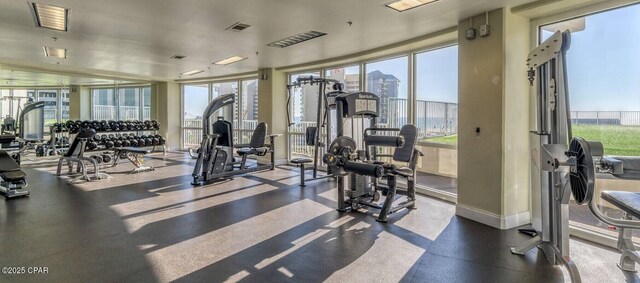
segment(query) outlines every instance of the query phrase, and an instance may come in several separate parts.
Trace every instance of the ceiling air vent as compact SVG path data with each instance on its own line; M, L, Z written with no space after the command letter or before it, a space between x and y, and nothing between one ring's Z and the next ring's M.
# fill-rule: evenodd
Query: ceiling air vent
M46 4L36 3L30 3L31 10L34 17L37 26L44 28L52 29L65 32L69 30L69 18L70 10L66 8Z
M178 60L183 59L187 56L181 55L174 55L169 58L173 59L177 59Z
M287 47L307 41L316 38L326 35L328 35L326 33L315 31L309 31L311 32L307 32L294 35L274 42L268 44L268 46L272 47L276 47L283 48Z
M242 31L247 28L251 26L250 25L238 22L237 22L231 26L227 28L226 29L226 30L235 31L237 32Z

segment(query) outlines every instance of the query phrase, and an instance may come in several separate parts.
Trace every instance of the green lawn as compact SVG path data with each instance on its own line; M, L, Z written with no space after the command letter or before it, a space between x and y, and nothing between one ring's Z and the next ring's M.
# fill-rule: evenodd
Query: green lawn
M436 143L448 144L453 145L457 144L457 136L455 133L454 135L444 136L431 138L425 139L423 140L426 141Z
M581 137L587 140L600 141L604 147L606 155L635 156L640 156L640 126L629 126L607 125L573 125L572 128L574 137Z
M573 125L572 128L574 137L582 137L588 140L599 141L603 143L606 155L633 156L640 156L640 126L599 125ZM457 144L457 135L452 135L426 139L423 140L436 143L453 144Z

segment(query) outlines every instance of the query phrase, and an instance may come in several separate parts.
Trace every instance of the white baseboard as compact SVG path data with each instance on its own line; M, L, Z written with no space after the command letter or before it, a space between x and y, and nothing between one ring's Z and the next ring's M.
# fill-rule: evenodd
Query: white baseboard
M530 212L526 211L504 217L500 215L460 204L457 204L456 209L456 214L474 221L496 228L504 230L509 229L530 223Z

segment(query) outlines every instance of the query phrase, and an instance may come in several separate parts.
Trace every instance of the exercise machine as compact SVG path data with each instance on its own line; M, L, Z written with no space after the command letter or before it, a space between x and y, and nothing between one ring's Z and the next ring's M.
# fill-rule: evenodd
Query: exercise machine
M417 135L417 128L410 124L404 126L400 129L392 128L379 128L376 124L376 119L379 115L380 109L379 97L375 94L364 92L341 94L336 97L337 131L338 138L333 142L323 159L333 169L339 170L337 186L338 190L338 211L357 210L364 206L380 210L377 221L386 223L388 215L406 209L415 209L415 179L417 160L423 154L416 149ZM358 118L364 128L361 146L353 139L345 139L346 118ZM407 191L398 190L396 182L398 177L407 180ZM389 147L394 148L394 153L390 155L379 153L379 147ZM374 168L366 165L379 165L378 173L382 167L382 175L367 170ZM397 195L405 195L407 199L395 205ZM346 161L353 162L358 161L357 166L368 169L363 171L354 169L355 163L345 163ZM394 132L398 135L379 134L383 132ZM390 162L385 162L382 158L391 158ZM385 199L382 204L378 202L385 195ZM364 126L366 120L368 120L368 127ZM400 167L396 164L407 164Z
M201 185L207 182L253 172L275 169L275 138L281 135L276 134L269 135L269 144L265 144L265 140L267 135L267 127L266 123L262 122L258 124L253 133L249 144L242 144L234 145L233 140L233 132L232 123L223 119L223 117L219 117L214 121L213 117L218 111L224 107L235 103L235 93L220 96L209 103L203 114L203 140L197 154L197 158L193 174L192 185ZM260 157L270 154L270 164L258 164L251 166L247 166L247 160L249 156L256 156ZM234 156L234 150L239 156L241 160L237 162Z
M573 189L576 203L580 204L585 201L583 193L574 191L580 189L565 182L566 173L556 169L558 160L566 160L565 153L568 149L568 143L572 137L569 113L569 97L567 85L566 64L566 54L570 46L570 31L556 33L542 43L530 53L527 60L528 76L531 86L535 88L536 113L535 126L531 133L536 141L532 148L532 213L533 231L536 236L518 248L511 248L512 253L522 255L536 247L543 251L548 261L553 265L565 264L573 282L580 282L579 272L569 253L569 217L568 213L570 197Z
M318 174L322 164L320 164L321 158L327 147L333 139L332 132L333 126L330 113L335 110L336 105L335 101L337 96L344 94L342 82L332 79L311 76L301 77L297 78L295 82L287 86L288 95L287 104L287 117L289 126L294 125L290 115L291 107L292 91L305 85L318 86L316 122L316 126L310 126L305 129L305 145L313 147L313 158L304 157L291 159L290 162L300 166L300 187L306 187L306 181L314 181L334 177L331 173L329 168L323 177ZM306 178L306 172L307 168L305 164L313 163L311 167L312 175L310 179ZM325 135L324 141L322 135L323 131ZM327 93L327 87L331 90Z
M0 185L0 193L4 195L6 199L12 198L28 196L29 192L23 189L27 187L26 175L21 169L19 164L4 150L0 150L0 176L1 180Z

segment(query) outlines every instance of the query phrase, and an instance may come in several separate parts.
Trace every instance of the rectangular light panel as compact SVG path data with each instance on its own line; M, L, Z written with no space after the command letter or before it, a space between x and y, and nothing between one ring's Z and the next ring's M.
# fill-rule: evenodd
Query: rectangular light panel
M395 10L399 12L402 12L418 7L434 2L439 1L437 0L400 0L384 5L387 7Z
M197 74L204 72L204 70L190 70L192 71L188 71L181 74L182 75L187 75L189 76Z
M67 58L67 49L58 48L48 47L43 47L43 48L45 56L51 58L56 58L63 59Z
M247 59L247 57L233 56L228 58L214 63L216 65L227 65L241 61Z
M37 26L61 31L68 31L68 23L69 9L61 7L44 4L36 3L32 3L32 6Z
M307 32L294 35L268 44L268 46L273 47L285 48L296 44L326 35L328 35L326 33L315 31L309 31L311 32Z

